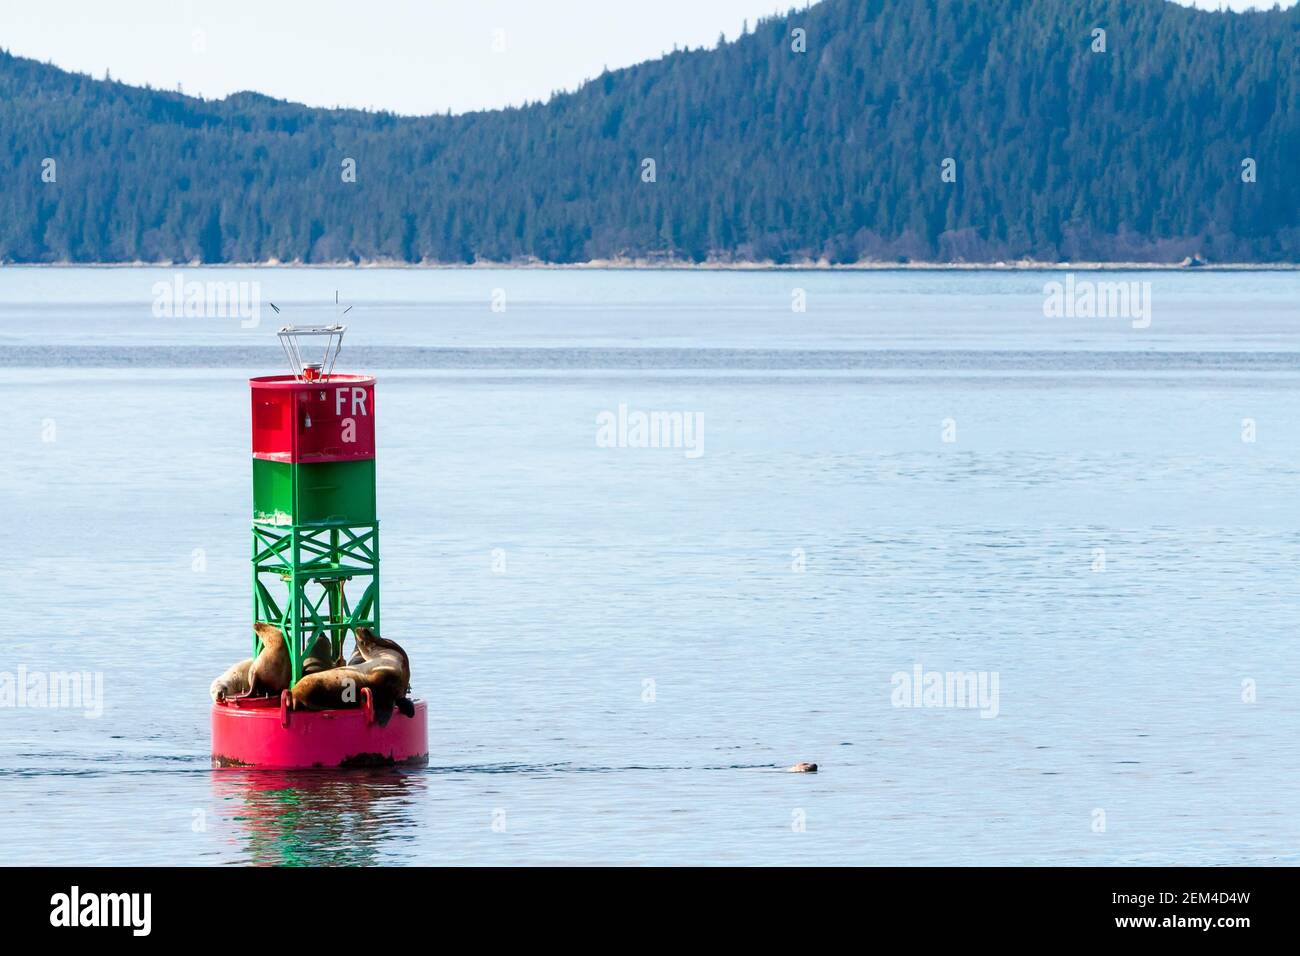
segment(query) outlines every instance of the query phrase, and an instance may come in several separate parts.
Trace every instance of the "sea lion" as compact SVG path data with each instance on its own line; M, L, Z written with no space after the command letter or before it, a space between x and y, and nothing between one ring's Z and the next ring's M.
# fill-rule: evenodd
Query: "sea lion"
M274 696L288 688L292 677L292 666L283 633L280 629L270 624L259 622L253 626L263 646L249 669L248 690L237 697Z
M348 662L350 666L356 666L362 663L377 660L388 660L400 667L408 691L409 690L410 674L409 658L405 651L395 642L376 635L373 630L367 627L357 627L354 632L356 652Z
M408 716L414 716L414 706L406 697L405 678L399 665L389 659L374 659L354 666L346 665L305 676L295 684L291 692L293 710L315 710L357 707L361 702L361 688L369 688L377 721L382 727L388 723L395 707Z
M302 669L305 676L340 666L343 662L341 658L336 658L333 654L332 643L327 635L322 633L317 636L310 649L308 655L304 660Z
M354 630L357 652L367 663L378 661L387 661L399 666L402 674L402 690L394 702L397 709L407 717L415 717L414 703L409 699L410 689L410 670L409 657L402 647L395 642L376 635L371 628L359 627Z
M817 763L801 762L789 768L787 772L796 773L815 773L819 770Z
M214 702L224 702L228 697L241 696L248 691L249 683L249 672L253 663L253 659L246 659L232 666L212 683L210 687L210 696Z

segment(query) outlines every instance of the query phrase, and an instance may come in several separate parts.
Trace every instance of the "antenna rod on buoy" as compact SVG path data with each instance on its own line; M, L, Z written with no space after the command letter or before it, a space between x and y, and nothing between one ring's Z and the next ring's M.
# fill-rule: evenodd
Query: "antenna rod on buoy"
M336 289L336 322L328 326L287 325L280 328L277 333L290 370L296 379L301 382L328 381L333 374L341 348L341 344L346 327L337 320L351 311L352 305L338 312L339 294ZM314 336L326 336L325 345L320 362L306 362L303 358L300 338ZM278 315L281 310L272 302L271 307Z

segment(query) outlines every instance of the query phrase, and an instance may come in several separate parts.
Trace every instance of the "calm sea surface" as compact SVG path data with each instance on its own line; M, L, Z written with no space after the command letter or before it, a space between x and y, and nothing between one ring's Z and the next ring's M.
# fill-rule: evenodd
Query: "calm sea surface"
M6 533L0 576L4 671L102 673L103 711L0 707L0 864L774 863L787 864L1244 864L1300 862L1300 274L1079 274L1078 280L1151 282L1151 321L1044 318L1044 274L182 269L181 281L258 282L261 318L154 316L155 283L172 283L173 269L0 269L0 500ZM248 649L250 466L247 377L283 371L276 326L332 320L334 289L353 307L340 368L376 373L384 631L411 651L415 692L429 702L430 767L408 772L286 774L209 770L207 684ZM702 452L598 445L597 416L620 408L702 415ZM895 707L895 675L916 669L996 678L994 707ZM783 773L796 761L817 761L818 775Z

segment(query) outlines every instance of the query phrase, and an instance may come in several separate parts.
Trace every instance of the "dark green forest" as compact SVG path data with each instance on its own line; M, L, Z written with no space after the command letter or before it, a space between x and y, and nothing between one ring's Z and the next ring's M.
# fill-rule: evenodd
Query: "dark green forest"
M246 92L213 101L92 78L0 52L0 262L418 262L640 260L690 262L1097 260L1294 262L1300 259L1300 7L1241 15L1198 11L1159 0L827 0L757 24L735 41L613 71L543 104L456 116L404 117L380 112L314 109ZM1094 28L1105 29L1105 52L1094 52ZM940 175L946 158L955 159L954 182ZM643 177L647 157L655 161L655 181ZM344 181L348 159L355 161L355 182Z

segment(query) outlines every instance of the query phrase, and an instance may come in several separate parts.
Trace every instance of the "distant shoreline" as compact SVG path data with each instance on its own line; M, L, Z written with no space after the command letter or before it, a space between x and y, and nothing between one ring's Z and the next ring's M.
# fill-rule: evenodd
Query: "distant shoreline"
M739 262L733 263L630 260L595 260L579 263L520 262L414 263L381 260L361 262L305 263L270 260L262 262L230 263L173 262L37 263L0 263L0 270L18 268L62 269L67 268L121 269L138 268L183 269L243 269L266 268L308 269L441 270L636 271L726 272L849 272L934 271L1056 272L1069 271L1106 272L1141 271L1213 272L1300 271L1300 263L1238 263L1068 262L1051 263L1031 261L974 263L913 262L903 263L876 262L844 264L809 262L780 264L771 262Z

